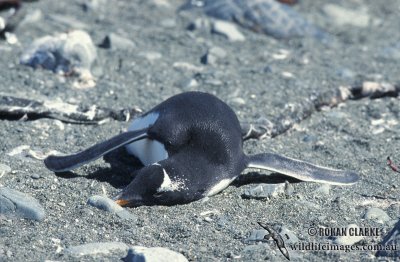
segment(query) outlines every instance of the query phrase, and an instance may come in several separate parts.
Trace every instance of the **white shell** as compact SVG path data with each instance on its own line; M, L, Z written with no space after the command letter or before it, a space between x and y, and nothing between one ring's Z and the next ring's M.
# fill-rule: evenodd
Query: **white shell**
M155 140L144 139L139 141L134 142L126 146L128 153L135 156L146 166L150 165L168 158L168 154L163 144ZM159 113L151 113L144 116L133 120L131 124L127 130L132 131L138 130L149 127L155 123L159 116Z

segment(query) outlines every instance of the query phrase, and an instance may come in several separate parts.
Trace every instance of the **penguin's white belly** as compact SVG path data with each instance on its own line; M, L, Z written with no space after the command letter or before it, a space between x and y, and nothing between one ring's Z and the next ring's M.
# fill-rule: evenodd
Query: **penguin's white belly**
M163 144L155 140L148 139L144 139L132 143L127 145L126 148L129 154L136 156L145 166L147 166L160 161L168 158L168 154ZM128 129L130 131L140 130L141 129L146 128L154 124L158 118L159 114L155 113L152 113L140 118L134 119Z

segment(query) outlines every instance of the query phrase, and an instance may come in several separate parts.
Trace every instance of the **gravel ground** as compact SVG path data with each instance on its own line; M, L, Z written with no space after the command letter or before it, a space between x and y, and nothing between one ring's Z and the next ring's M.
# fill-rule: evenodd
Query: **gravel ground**
M102 125L78 125L42 118L33 121L16 121L0 117L0 164L9 166L11 171L2 173L0 185L28 193L40 202L46 212L45 219L38 221L0 215L0 261L116 261L126 256L126 250L76 257L65 251L70 247L94 242L114 242L146 247L164 247L182 254L190 261L258 261L259 260L286 261L272 241L248 243L247 239L253 231L262 228L257 223L259 221L285 227L303 243L325 243L335 241L327 236L310 236L308 230L311 227L343 228L354 223L360 227L379 227L379 236L365 237L358 243L360 245L378 244L400 219L399 175L386 166L386 158L390 155L394 161L400 161L399 97L370 98L348 101L332 109L324 108L273 139L251 140L245 142L246 153L273 152L331 167L357 171L362 179L354 186L332 186L328 188L315 183L290 183L290 191L266 199L249 199L243 196L244 191L261 183L237 183L212 198L174 207L148 206L128 209L135 219L127 219L88 205L89 196L105 194L111 197L130 181L130 171L140 167L137 160L132 168L122 165L125 162L110 156L111 160L99 160L67 174L55 174L44 167L43 162L25 154L9 154L14 148L28 144L32 151L46 153L53 150L70 154L126 130L128 123L113 120ZM205 29L186 30L197 16L189 12L177 14L176 9L184 2L178 0L152 1L98 1L103 5L86 11L82 7L83 1L42 1L27 3L23 6L31 14L41 10L41 19L22 24L14 31L21 44L9 45L5 40L0 42L0 94L41 100L56 99L75 104L96 105L116 109L136 106L146 111L167 98L185 91L198 90L214 94L231 106L241 121L252 122L260 117L273 118L290 105L302 102L306 97L346 85L358 85L366 81L395 83L399 81L400 33L400 0L374 1L301 1L294 8L310 21L332 34L332 41L326 44L312 38L279 40L238 27L246 41L232 42ZM74 78L60 76L48 70L36 70L18 63L22 52L35 39L71 29L82 28L89 33L95 44L100 44L105 36L114 33L134 42L134 48L106 49L97 47L97 60L92 70L96 78L96 87L86 89L73 88ZM375 261L375 251L289 251L292 261ZM355 11L362 16L350 20L325 14L329 4ZM212 47L222 47L227 53L210 64L201 64L201 57ZM383 210L383 214L378 212L377 220L365 215L373 207ZM243 175L254 175L256 170L248 170ZM112 160L123 162L116 168ZM60 22L61 18L69 17L67 22Z

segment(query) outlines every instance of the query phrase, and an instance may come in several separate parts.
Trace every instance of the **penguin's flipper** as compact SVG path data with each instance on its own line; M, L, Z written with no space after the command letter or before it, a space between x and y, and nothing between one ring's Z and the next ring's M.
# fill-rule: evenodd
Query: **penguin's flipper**
M359 180L359 176L355 172L332 169L315 165L302 161L270 153L264 153L255 155L248 156L248 168L255 168L264 169L279 173L304 181L308 181L339 185L354 184Z
M102 156L111 151L123 146L139 140L144 139L148 137L147 129L143 129L134 131L129 131L115 136L110 139L103 142L97 144L84 150L74 154L63 156L56 156L52 155L46 158L44 162L47 168L55 172L61 172L71 170L81 166Z

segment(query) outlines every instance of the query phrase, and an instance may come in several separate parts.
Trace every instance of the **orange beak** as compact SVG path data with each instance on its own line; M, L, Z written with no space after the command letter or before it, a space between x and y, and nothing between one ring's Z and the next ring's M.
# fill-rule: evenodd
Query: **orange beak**
M121 199L119 199L115 201L118 205L123 206L125 206L129 204L129 201Z

